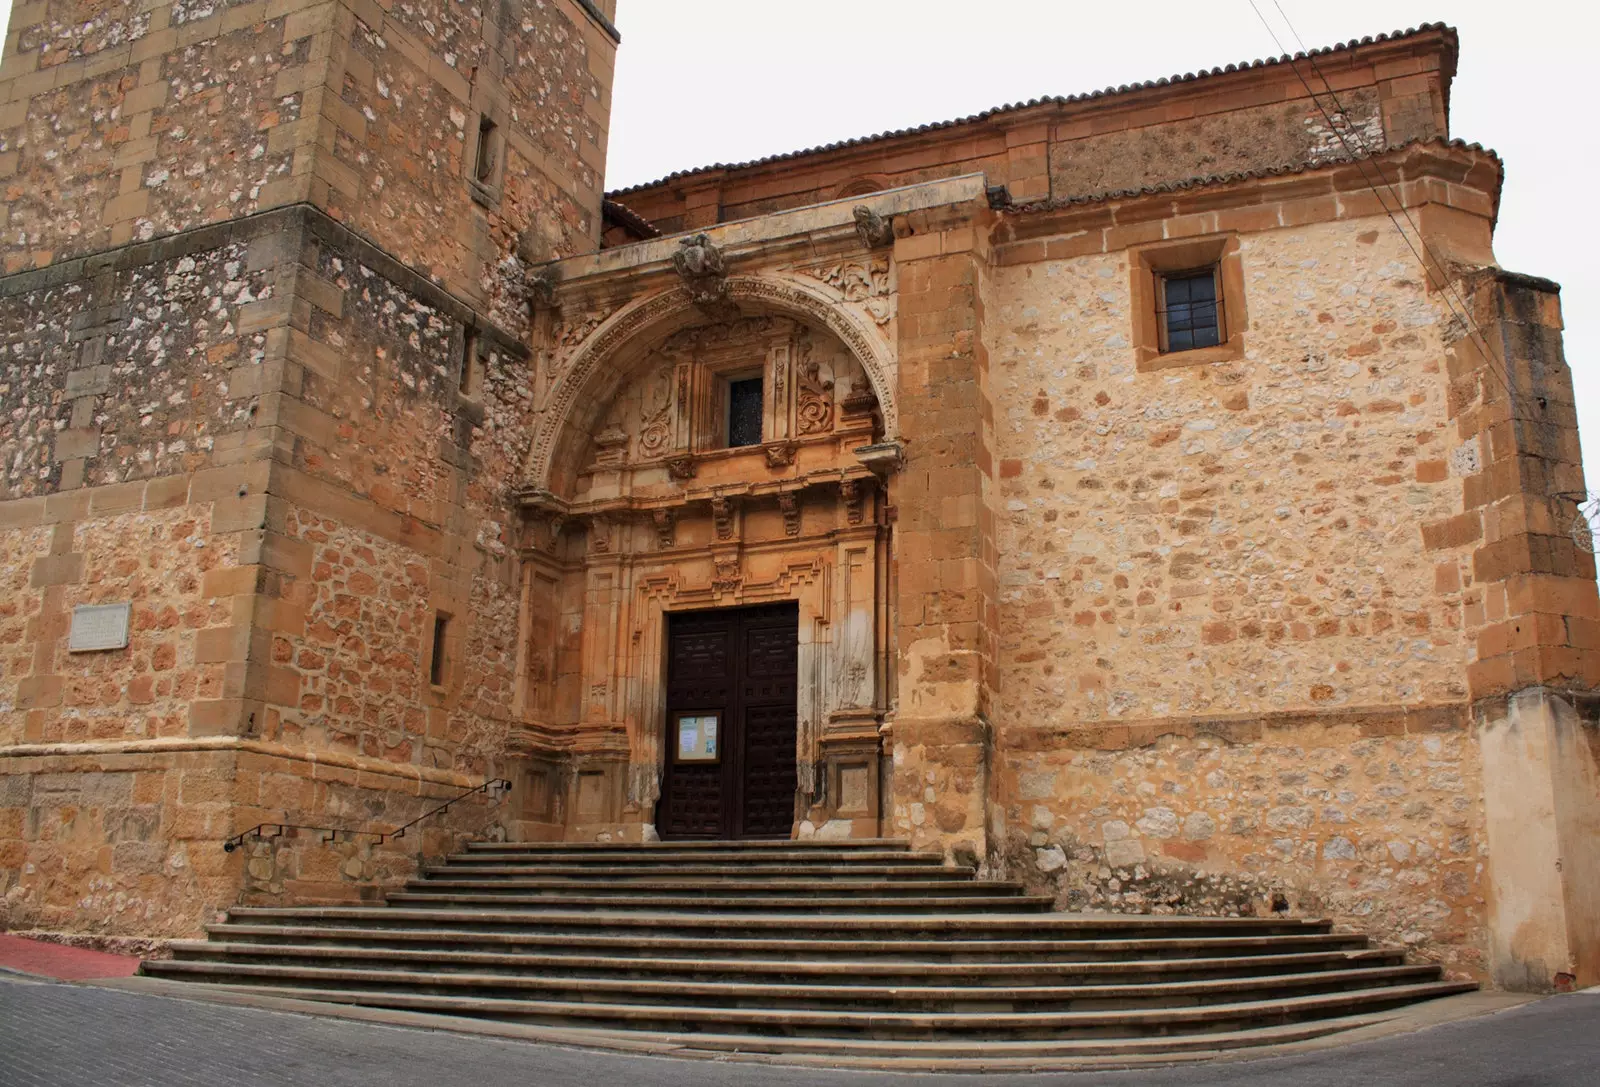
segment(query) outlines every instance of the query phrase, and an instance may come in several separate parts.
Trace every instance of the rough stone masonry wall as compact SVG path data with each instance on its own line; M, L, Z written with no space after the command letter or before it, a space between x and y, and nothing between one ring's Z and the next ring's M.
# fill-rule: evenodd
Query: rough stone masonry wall
M345 45L328 178L327 209L392 255L469 297L495 293L489 269L515 251L540 261L587 252L597 245L614 44L571 3L549 2L478 6L444 0L413 4L353 4ZM487 113L499 128L503 160L486 186L473 186L479 113Z
M0 79L0 180L7 186L0 218L0 250L7 273L293 203L311 202L350 224L396 257L479 303L496 291L491 269L518 247L540 260L596 247L615 41L571 0L482 7L445 0L398 5L367 0L182 0L168 5L125 0L39 0L14 7ZM491 116L502 137L490 184L473 186L479 114Z
M135 2L42 0L13 7L4 63L0 70L0 175L6 179L5 272L44 266L60 259L237 216L292 199L296 152L315 27L312 3L210 0L159 5Z
M1027 876L1059 888L1064 905L1203 912L1265 909L1273 895L1413 943L1470 972L1480 960L1483 923L1481 788L1464 710L1469 649L1461 633L1463 590L1472 577L1467 550L1422 551L1418 527L1459 511L1460 477L1475 472L1479 452L1448 427L1444 317L1407 248L1386 221L1360 220L1245 235L1240 241L1250 328L1242 360L1138 373L1131 350L1129 272L1126 253L1007 267L996 273L994 365L1000 451L1002 677L995 721L1010 857Z
M304 610L304 621L274 632L272 655L298 676L297 698L278 701L267 713L268 730L309 743L395 761L483 774L504 746L515 689L518 594L513 585L509 496L532 399L524 363L487 341L480 344L467 394L459 390L465 331L460 317L379 272L323 235L312 264L331 291L311 310L305 352L325 360L319 372L305 373L294 412L293 474L283 483L282 531L297 556L281 591ZM428 677L435 611L449 614L445 684L432 688Z

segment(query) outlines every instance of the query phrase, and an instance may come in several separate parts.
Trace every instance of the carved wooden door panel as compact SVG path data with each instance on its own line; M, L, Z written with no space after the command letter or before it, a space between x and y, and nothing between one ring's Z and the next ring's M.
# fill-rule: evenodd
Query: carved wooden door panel
M798 610L794 604L676 614L668 617L666 756L656 827L664 838L788 838L794 819ZM715 721L715 744L708 746L706 721ZM714 745L717 758L706 756Z

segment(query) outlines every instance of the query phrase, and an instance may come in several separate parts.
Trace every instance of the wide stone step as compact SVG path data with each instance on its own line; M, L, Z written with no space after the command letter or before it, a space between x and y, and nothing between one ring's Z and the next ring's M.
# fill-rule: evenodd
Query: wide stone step
M514 852L528 854L600 854L624 859L632 855L676 852L741 854L771 852L812 854L832 852L841 853L884 852L904 855L911 852L909 843L896 839L812 839L681 840L638 843L574 842L501 842L479 841L466 843L466 852Z
M1049 910L1054 898L1016 893L968 895L957 894L929 895L925 893L853 895L820 894L800 900L776 898L756 892L740 894L718 893L638 896L641 910L676 910L731 913L754 910L814 913L819 911L869 913L890 911L900 913L1011 911L1016 912ZM385 901L400 906L436 904L442 907L506 906L568 908L595 907L615 910L625 908L629 894L585 894L551 891L542 894L435 892L418 888L389 893Z
M452 863L421 868L422 877L497 881L502 878L576 879L633 882L657 880L661 878L750 881L758 878L824 880L833 878L901 880L971 880L977 873L970 867L947 867L936 864L863 864L859 865L782 863L758 864L627 866L553 864L536 863Z
M860 896L867 898L970 897L1020 896L1024 888L1015 883L966 880L934 880L912 881L838 879L815 881L787 879L706 881L687 879L616 880L553 880L533 878L505 878L494 880L463 880L452 877L433 876L408 882L404 893L491 895L527 895L533 892L551 892L560 895L671 897L715 898L736 897L776 897L790 900Z
M546 1024L653 1030L674 1033L709 1031L754 1034L803 1034L820 1038L859 1037L906 1039L1086 1038L1233 1030L1381 1010L1476 989L1472 983L1425 982L1210 1004L1083 1010L1015 1012L993 1011L911 1011L831 1009L821 1010L693 1006L689 1004L646 1004L501 998L377 989L361 991L282 984L228 985L224 988L299 999Z
M712 850L690 851L671 851L659 850L623 856L603 852L537 853L497 850L473 850L446 856L444 862L453 865L505 864L528 865L551 865L640 869L689 865L778 866L811 865L851 866L860 865L885 865L942 868L947 866L943 854L900 851L866 850L859 851L777 850L722 852Z
M1274 954L1360 952L1367 948L1367 938L1354 934L1313 933L1304 935L1214 936L1191 939L1008 939L1004 938L852 939L758 938L630 932L570 933L419 927L363 927L320 924L255 924L231 922L206 926L212 938L237 944L356 945L364 947L415 949L469 948L566 957L594 954L616 957L691 955L695 957L813 959L830 960L844 970L874 968L878 963L937 962L964 966L1061 958L1072 962L1152 962L1175 958L1246 957Z
M924 985L962 983L973 987L1168 981L1299 973L1404 965L1403 952L1382 950L1334 951L1193 958L1152 958L1129 961L1028 959L1021 961L839 961L835 958L779 959L518 953L478 950L378 947L363 945L229 943L218 941L176 941L169 945L175 959L183 961L262 963L423 971L499 973L577 978L673 978L704 981L734 980L774 984L821 981L831 985Z
M887 986L633 978L572 977L473 972L469 973L182 960L153 963L147 973L156 976L186 976L228 984L282 984L319 988L405 990L434 993L465 992L479 998L523 998L748 1009L806 1011L870 1007L875 1010L943 1012L986 1011L999 1013L1181 1006L1255 1000L1436 981L1440 971L1434 966L1375 967L1237 978L1089 985L982 986L918 985Z
M829 914L811 908L800 915L744 913L734 917L717 917L698 912L599 909L573 910L504 908L460 910L361 906L314 906L310 907L238 907L228 910L229 921L293 924L341 923L376 929L422 926L482 931L521 931L541 934L588 933L633 937L680 935L838 941L895 939L1014 940L1112 940L1302 935L1330 932L1332 923L1324 919L1247 919L1011 913L937 915L886 911L867 915ZM839 953L855 953L854 942Z
M736 1060L776 1056L785 1065L848 1069L994 1073L1006 1071L1037 1072L1060 1068L1127 1068L1131 1058L1179 1057L1301 1042L1381 1022L1386 1017L1380 1012L1275 1026L1171 1036L1147 1035L1128 1037L1061 1039L988 1039L977 1049L970 1040L900 1040L708 1033L683 1034L563 1027L558 1035L565 1043L597 1047L622 1046L635 1051L641 1044L657 1046L670 1053ZM425 1021L434 1018L426 1013L410 1013Z

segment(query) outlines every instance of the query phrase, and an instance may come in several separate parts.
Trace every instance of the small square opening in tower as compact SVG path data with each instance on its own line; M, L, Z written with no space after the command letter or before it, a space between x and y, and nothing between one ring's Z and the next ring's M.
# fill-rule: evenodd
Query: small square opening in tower
M760 377L728 382L727 446L731 448L758 445L762 440L763 382Z

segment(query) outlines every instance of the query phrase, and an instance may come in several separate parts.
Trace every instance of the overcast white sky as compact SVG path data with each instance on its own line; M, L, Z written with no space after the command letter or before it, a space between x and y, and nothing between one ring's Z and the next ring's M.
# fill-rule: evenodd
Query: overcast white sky
M1247 0L1143 0L1133 3L1068 0L619 0L617 24L624 38L619 57L607 184L614 189L715 162L732 162L974 113L999 104L1156 78L1280 53ZM1495 247L1501 265L1562 283L1567 357L1574 372L1589 489L1600 492L1600 233L1589 197L1600 160L1600 139L1593 131L1594 36L1600 17L1593 1L1497 0L1276 0L1311 48L1440 20L1458 28L1462 54L1451 102L1452 135L1494 148L1506 162L1506 181ZM1296 49L1274 0L1257 0L1288 49Z

